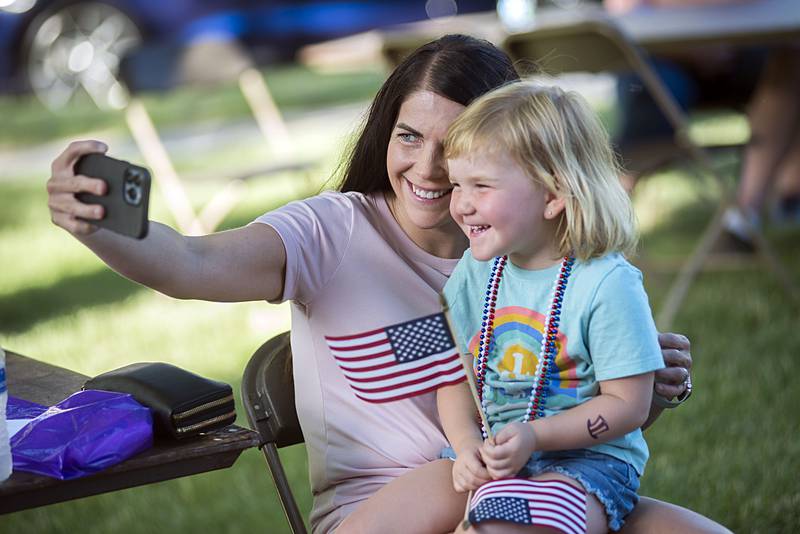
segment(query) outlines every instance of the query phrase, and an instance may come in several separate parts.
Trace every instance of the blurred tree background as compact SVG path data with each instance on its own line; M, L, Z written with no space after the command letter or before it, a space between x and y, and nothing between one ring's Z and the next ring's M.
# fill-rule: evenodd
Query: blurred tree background
M30 97L0 98L0 255L0 344L8 349L91 376L135 361L162 360L235 385L237 400L241 374L250 355L264 340L290 327L288 306L263 303L222 304L173 300L117 276L67 234L50 223L45 190L50 161L73 138L97 138L109 141L110 155L143 162L127 132L121 112L99 112L87 101L57 114L44 110ZM694 509L739 532L796 532L798 528L800 453L796 407L800 406L798 312L757 262L715 261L698 278L673 327L693 341L695 395L683 407L668 413L647 433L652 455L641 493ZM249 450L230 469L13 514L0 519L0 532L284 532L288 529L263 458L258 450ZM246 196L224 220L221 229L244 225L264 212L324 189L364 108L385 76L376 71L324 76L296 66L268 69L263 74L287 121L297 154L319 161L310 178L291 172L248 180ZM205 204L237 168L270 161L276 155L267 150L238 88L233 84L212 90L187 88L144 99L197 208ZM711 215L720 192L711 179L676 168L648 178L636 187L634 199L642 230L641 252L633 261L643 269L653 308L657 310L669 285ZM301 445L281 451L303 511L311 509L304 450ZM747 135L742 117L715 114L697 118L693 124L697 136ZM795 279L800 271L799 230L772 228L769 235ZM151 198L151 218L174 225L157 182ZM613 108L601 110L611 125L614 121Z

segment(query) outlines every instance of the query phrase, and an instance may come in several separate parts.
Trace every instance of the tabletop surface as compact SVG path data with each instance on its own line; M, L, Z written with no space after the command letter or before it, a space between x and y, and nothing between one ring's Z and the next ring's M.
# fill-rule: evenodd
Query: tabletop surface
M233 425L222 429L182 441L159 441L150 449L126 461L96 474L69 481L65 481L23 472L16 472L6 481L0 484L0 514L131 487L229 467L233 464L243 450L259 446L259 437L256 432ZM47 364L6 350L7 383L10 395L44 405L53 405L80 389L88 377L63 368Z
M673 40L696 40L700 41L721 40L728 42L786 36L798 36L800 32L800 0L759 0L755 1L721 5L691 6L679 8L646 8L638 9L617 18L620 25L634 40L647 47L662 42Z
M738 4L694 6L675 8L642 7L620 16L611 16L599 5L585 5L571 9L547 7L538 10L531 31L591 21L603 21L615 24L631 39L649 51L660 51L668 47L694 46L711 42L741 43L746 44L800 38L800 0L757 0ZM459 16L441 20L437 19L395 26L379 32L386 46L413 46L447 33L465 33L484 38L499 45L509 34L501 25L494 11Z
M83 383L90 378L78 373L29 358L6 351L6 363L9 395L47 406L53 405L82 388Z

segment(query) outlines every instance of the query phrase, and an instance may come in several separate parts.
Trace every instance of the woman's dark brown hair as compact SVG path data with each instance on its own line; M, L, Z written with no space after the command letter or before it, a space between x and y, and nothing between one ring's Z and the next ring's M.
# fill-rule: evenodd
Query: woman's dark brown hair
M343 192L354 191L366 194L378 191L390 191L391 187L386 168L386 153L391 134L401 106L408 96L417 90L427 90L465 106L478 97L519 77L511 61L506 54L489 42L464 35L446 35L415 50L392 72L373 100L363 127L352 148L342 165L342 180L338 189Z

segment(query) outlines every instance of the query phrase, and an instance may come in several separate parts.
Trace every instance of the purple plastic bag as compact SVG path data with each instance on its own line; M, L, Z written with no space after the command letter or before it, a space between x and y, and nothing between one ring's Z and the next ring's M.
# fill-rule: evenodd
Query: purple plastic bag
M77 392L39 415L19 431L10 441L14 471L26 471L66 480L72 479L99 471L116 464L151 447L153 442L152 417L150 410L135 401L131 395L97 390L86 390Z
M6 416L8 420L21 419L32 419L44 413L48 408L45 406L22 399L11 396L9 395L6 410Z

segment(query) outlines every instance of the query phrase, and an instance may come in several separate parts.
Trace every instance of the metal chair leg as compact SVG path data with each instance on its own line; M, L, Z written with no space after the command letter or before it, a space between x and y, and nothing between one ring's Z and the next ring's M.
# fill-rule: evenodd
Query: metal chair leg
M709 256L714 245L720 237L724 229L724 214L727 208L733 205L732 197L728 201L720 203L712 219L688 260L683 265L680 272L668 292L665 301L660 310L656 321L660 331L670 331L675 317L686 296L691 285L699 273ZM771 271L791 299L795 302L800 302L800 292L787 271L777 257L771 246L759 228L751 225L750 230L757 252L764 263Z
M298 534L306 534L307 532L303 519L303 516L298 507L294 498L287 478L279 457L278 450L274 443L267 443L262 446L262 452L263 452L279 495L282 506L293 533Z
M659 331L669 331L676 315L685 298L692 283L703 266L709 255L713 246L721 234L723 227L723 217L729 203L721 202L718 207L712 219L690 257L684 262L678 275L669 290L664 303L659 311L656 321Z

